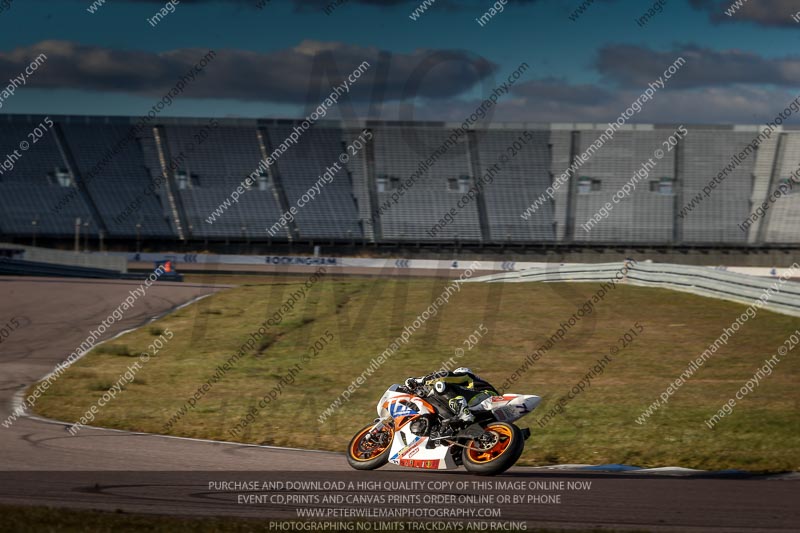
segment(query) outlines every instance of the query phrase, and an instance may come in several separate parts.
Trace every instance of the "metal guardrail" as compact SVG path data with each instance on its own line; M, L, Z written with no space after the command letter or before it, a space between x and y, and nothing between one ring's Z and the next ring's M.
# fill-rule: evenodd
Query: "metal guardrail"
M764 307L772 311L793 316L800 316L800 284L789 280L781 284L778 277L763 278L704 267L644 262L629 262L622 282L640 286L657 287L742 303L749 305L773 289ZM612 280L626 263L610 263L574 265L556 265L544 268L535 268L474 278L469 282L599 282ZM795 264L795 277L800 278L800 266Z
M112 255L93 253L80 253L69 251L6 243L0 242L0 250L21 251L22 255L14 254L17 259L42 263L111 270L123 273L127 271L127 261L123 258Z
M146 278L148 273L123 273L113 270L67 265L61 265L0 257L0 276L58 277L92 279L139 280ZM176 280L182 282L182 278Z

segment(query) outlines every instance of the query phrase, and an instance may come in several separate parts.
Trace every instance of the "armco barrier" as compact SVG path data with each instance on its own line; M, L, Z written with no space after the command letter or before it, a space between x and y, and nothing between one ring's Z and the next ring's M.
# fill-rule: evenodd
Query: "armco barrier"
M56 265L64 265L117 271L123 273L127 271L127 262L125 258L110 254L102 253L84 253L6 243L0 243L0 250L10 250L21 253L12 254L16 259Z
M140 280L146 277L148 273L123 273L113 270L65 265L19 260L0 257L0 275L19 276L56 277L95 279L111 279Z
M800 283L789 281L780 284L778 276L791 271L791 269L778 269L773 278L763 278L706 267L691 266L645 262L630 262L622 281L639 286L658 287L742 303L748 305L760 297L770 288L775 288L764 307L772 311L793 316L800 316ZM469 282L556 282L607 281L615 277L625 263L612 263L572 265L556 265L474 278ZM800 279L800 266L792 276Z

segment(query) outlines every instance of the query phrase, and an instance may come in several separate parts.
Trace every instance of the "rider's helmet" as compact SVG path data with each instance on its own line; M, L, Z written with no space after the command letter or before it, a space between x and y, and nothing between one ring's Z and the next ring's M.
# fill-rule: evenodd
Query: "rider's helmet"
M470 368L464 367L460 367L458 368L457 368L452 372L457 373L464 373L473 374L473 373Z

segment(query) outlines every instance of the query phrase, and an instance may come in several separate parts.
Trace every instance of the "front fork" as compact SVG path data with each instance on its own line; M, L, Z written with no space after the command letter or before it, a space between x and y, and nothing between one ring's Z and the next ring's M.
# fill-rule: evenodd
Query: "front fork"
M373 426L367 433L364 437L364 440L368 442L372 439L374 435L379 433L388 426L391 427L394 420L390 417L386 418L376 418Z

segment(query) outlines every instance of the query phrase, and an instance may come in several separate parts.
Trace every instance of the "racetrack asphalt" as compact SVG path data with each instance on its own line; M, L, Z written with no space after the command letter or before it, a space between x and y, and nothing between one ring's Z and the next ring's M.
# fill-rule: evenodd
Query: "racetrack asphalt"
M444 473L387 468L374 472L352 471L341 453L286 449L204 441L84 427L75 437L67 431L69 424L26 415L7 428L0 427L0 504L39 505L170 515L229 516L296 520L298 508L306 504L268 502L244 504L239 496L253 492L213 490L208 483L226 480L293 480L457 482L484 481L463 471ZM652 476L634 472L614 474L582 471L548 471L518 467L492 481L557 482L591 481L591 489L560 491L560 503L497 503L503 520L526 521L532 526L570 529L598 527L660 531L800 531L800 484L795 476ZM63 361L140 282L0 277L0 326L16 316L21 325L0 344L0 421L5 421L20 393ZM210 285L157 282L106 334L105 338L139 326L183 304L223 288ZM491 489L468 489L451 493L500 495ZM423 496L449 493L429 486L413 492ZM520 494L556 494L521 490ZM308 494L324 495L327 491L311 490ZM535 446L535 435L527 446Z

